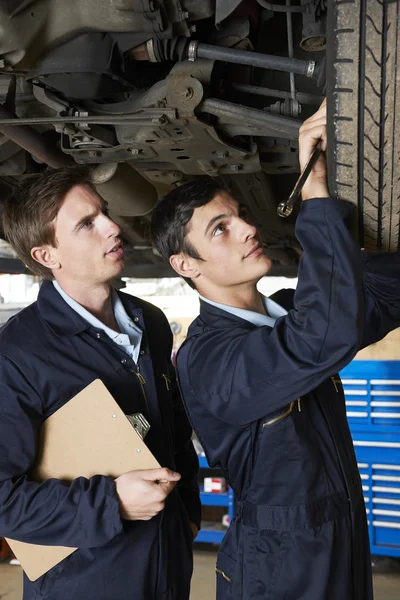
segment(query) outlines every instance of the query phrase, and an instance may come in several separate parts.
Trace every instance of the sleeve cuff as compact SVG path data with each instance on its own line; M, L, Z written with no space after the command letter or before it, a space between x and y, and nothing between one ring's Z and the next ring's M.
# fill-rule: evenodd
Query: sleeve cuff
M123 532L123 526L122 521L120 516L119 505L119 500L116 491L116 486L114 481L111 477L107 477L108 484L107 487L107 494L108 504L110 508L110 515L113 526L115 530L115 536L116 536Z

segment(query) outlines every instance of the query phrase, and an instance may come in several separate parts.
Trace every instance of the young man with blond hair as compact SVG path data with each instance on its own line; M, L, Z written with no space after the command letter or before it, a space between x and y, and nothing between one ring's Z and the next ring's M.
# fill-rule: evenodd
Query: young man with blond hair
M200 525L200 504L197 480L198 462L191 440L191 430L180 400L171 363L172 336L166 317L153 305L113 289L110 282L121 275L124 264L124 252L119 227L109 218L106 205L91 183L89 173L79 168L46 172L34 180L24 183L4 209L3 221L6 237L30 269L46 279L40 288L38 300L15 316L0 330L0 535L31 544L70 546L79 549L33 583L24 577L24 600L188 600L192 570L191 540ZM151 425L145 441L163 469L126 472L116 479L99 475L87 479L82 476L70 482L53 479L39 483L32 480L31 474L36 458L39 428L44 421L96 378L101 379L125 414L142 413Z

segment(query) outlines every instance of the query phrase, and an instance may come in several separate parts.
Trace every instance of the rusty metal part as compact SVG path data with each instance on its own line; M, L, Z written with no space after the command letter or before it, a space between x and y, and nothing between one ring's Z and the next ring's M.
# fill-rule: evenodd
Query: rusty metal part
M327 0L301 0L301 4L303 8L302 19L303 22L300 46L303 50L313 52L324 50L326 49L326 22L327 16L326 14L328 2Z
M125 54L125 58L137 61L149 61L150 59L148 52L147 43L143 43L131 49Z
M110 115L88 116L87 113L74 116L56 117L47 117L19 118L13 117L8 113L0 113L0 127L7 125L17 126L21 127L25 125L47 125L63 123L84 124L103 124L112 125L117 124L128 125L133 123L144 125L153 123L162 124L167 117L172 119L176 117L176 111L161 109L147 109L139 110L133 114L108 116Z
M17 64L26 70L31 70L37 58L49 50L58 46L68 39L72 39L84 32L90 31L134 34L141 41L155 34L162 37L171 37L175 35L188 36L190 32L189 27L176 0L166 0L162 2L156 2L137 0L67 0L41 0L35 2L35 10L25 9L26 2L0 2L0 20L2 32L0 39L0 54L7 64ZM24 10L10 12L13 5L24 5ZM168 17L164 18L162 13L167 13ZM22 60L22 64L17 63Z
M112 173L114 166L108 176L98 177L96 181L96 187L100 195L109 201L111 208L118 214L122 216L135 216L148 213L153 207L157 199L156 189L128 164L122 164L115 168L115 174ZM38 131L25 125L16 126L0 124L0 132L31 154L37 159L53 168L60 168L76 164L71 158L63 153L57 148L48 144ZM12 118L6 109L0 105L0 118L5 120Z
M284 99L291 98L291 92L253 85L224 81L228 88L237 91L245 93L268 97L274 97ZM296 92L295 99L302 104L305 104L319 106L323 100L323 96L298 92Z
M18 121L17 117L15 120L4 107L0 105L0 120L7 121L0 124L0 132L19 146L24 149L41 162L45 163L54 168L58 168L68 166L74 164L71 158L62 153L59 149L50 144L43 138L41 134L32 128L26 125L21 125L17 127L6 123L10 120Z
M225 122L232 122L242 121L247 125L252 124L260 128L263 126L270 128L271 134L277 137L292 139L297 139L301 121L291 118L272 114L250 107L235 104L223 100L212 98L207 98L200 103L198 110L202 112L212 114Z
M133 217L143 215L151 211L154 207L157 201L157 194L156 190L152 184L148 182L145 178L127 163L120 163L117 168L114 176L100 184L96 184L96 188L98 192L110 205L111 211L122 217Z
M191 65L187 61L177 62L164 82L163 97L167 104L165 111L174 109L178 117L170 120L162 126L139 126L135 124L127 126L116 125L116 134L119 144L118 148L99 149L100 153L114 161L119 162L123 155L119 152L127 152L127 148L138 151L135 155L131 154L131 164L157 187L174 185L186 175L191 176L206 173L211 176L230 173L234 164L241 173L257 172L261 170L257 149L250 142L246 145L242 140L239 144L222 139L212 123L200 121L194 112L203 95L203 86L207 87L212 73L212 61L199 61ZM170 190L160 188L160 193L164 194ZM117 104L116 113L120 112ZM126 106L127 112L131 112ZM95 160L101 160L101 156Z
M91 172L91 176L92 182L96 185L101 185L109 181L114 176L116 172L118 167L118 163L103 163L105 164L100 164L93 168Z
M193 98L185 99L178 95L175 78L171 77L169 81L172 85L170 98L174 97L179 104L178 113L185 111L185 118L174 120L162 127L156 126L149 127L125 126L116 126L116 132L119 143L124 147L133 147L139 150L138 154L132 158L132 164L150 180L160 184L170 183L170 171L178 171L189 176L206 174L213 176L230 173L233 165L237 165L237 170L242 173L259 171L261 169L258 154L256 148L244 147L244 144L229 143L219 135L213 124L205 123L198 119L193 113ZM197 93L197 86L193 78L191 82L194 94ZM181 107L187 103L187 111ZM182 86L183 92L187 88ZM173 181L177 180L174 175Z
M179 72L175 72L170 74L167 78L168 84L168 90L166 96L167 106L176 108L180 118L190 117L193 113L194 109L199 105L203 98L204 91L201 82L192 76L183 74Z

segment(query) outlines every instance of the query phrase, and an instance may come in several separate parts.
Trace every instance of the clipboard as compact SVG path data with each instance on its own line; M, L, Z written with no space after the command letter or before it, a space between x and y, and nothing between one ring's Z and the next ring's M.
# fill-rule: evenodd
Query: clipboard
M100 379L96 379L65 404L44 422L40 431L37 461L33 477L37 482L53 478L69 481L81 476L89 478L95 475L103 475L115 478L128 471L160 468L159 464ZM29 579L33 582L78 549L60 546L44 546L22 542L5 538Z

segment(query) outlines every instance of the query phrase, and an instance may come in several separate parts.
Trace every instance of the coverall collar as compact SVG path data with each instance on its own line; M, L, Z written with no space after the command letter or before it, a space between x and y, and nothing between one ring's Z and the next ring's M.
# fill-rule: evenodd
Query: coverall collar
M93 327L80 315L71 307L68 305L55 288L51 281L44 281L40 288L37 303L39 311L43 319L57 335L76 335ZM126 295L116 292L129 316L138 318L137 324L143 329L144 325L142 311L138 306L135 306L133 298Z

